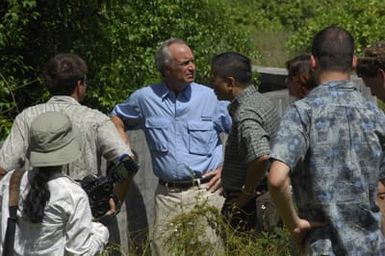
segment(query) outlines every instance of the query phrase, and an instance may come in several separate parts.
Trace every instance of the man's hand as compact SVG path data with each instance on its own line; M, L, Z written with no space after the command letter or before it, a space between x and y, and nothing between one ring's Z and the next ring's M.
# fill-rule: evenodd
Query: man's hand
M293 239L296 244L297 247L300 251L300 253L303 253L305 240L307 234L310 230L314 228L323 227L327 225L327 222L311 222L305 219L299 219L296 224L295 227L289 230Z
M208 184L207 189L208 190L213 193L220 189L221 187L221 176L222 166L219 167L213 171L208 172L205 174L204 174L202 178L211 177L212 177Z
M112 215L112 216L118 213L117 207L115 202L113 198L110 198L109 200L110 210L106 212L105 216L106 215Z
M110 210L105 213L102 217L95 219L95 221L97 221L101 223L102 224L107 227L111 225L111 223L114 218L114 217L119 211L113 198L110 198L109 200Z

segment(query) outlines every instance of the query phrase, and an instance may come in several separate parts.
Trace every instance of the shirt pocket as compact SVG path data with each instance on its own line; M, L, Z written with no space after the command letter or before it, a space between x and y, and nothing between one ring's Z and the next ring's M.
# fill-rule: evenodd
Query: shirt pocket
M149 136L147 137L148 139L148 145L150 150L152 151L163 152L168 152L167 137L168 127L170 123L167 119L163 118L148 118L145 122L145 126Z
M212 121L188 121L189 143L189 152L193 154L204 155L210 155L214 149L215 145L214 144L214 140L216 135L216 131L214 129L214 125Z

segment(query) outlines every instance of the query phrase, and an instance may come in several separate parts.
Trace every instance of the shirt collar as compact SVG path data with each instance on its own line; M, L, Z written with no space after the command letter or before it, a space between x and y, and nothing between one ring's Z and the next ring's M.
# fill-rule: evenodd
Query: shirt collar
M351 80L332 80L334 81L329 81L325 83L324 83L317 87L325 88L326 87L331 89L336 88L336 89L340 88L349 89L356 89L355 85L354 84Z
M257 90L255 86L254 85L250 85L246 88L245 88L243 92L234 99L235 100L236 100L240 103L245 100L248 96L253 94L257 92Z
M259 91L257 89L254 85L250 85L246 88L245 88L243 92L232 100L228 108L230 112L233 112L248 96L253 94Z
M174 92L168 88L166 84L163 82L160 90L161 90L160 92L162 100L171 94L174 94L175 96L175 92ZM189 98L191 94L191 87L193 83L191 83L185 87L183 91L179 92L178 95L180 95L185 98Z
M80 105L80 103L72 97L71 96L67 96L61 95L63 96L53 96L49 99L47 103L64 103Z

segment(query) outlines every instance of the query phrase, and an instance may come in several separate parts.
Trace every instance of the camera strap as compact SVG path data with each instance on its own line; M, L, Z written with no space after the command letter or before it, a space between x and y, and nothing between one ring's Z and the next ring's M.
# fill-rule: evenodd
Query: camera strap
M3 250L2 255L5 256L12 256L14 252L14 242L16 226L17 214L18 205L21 179L24 173L23 169L17 168L12 174L10 179L9 190L9 215L3 246Z

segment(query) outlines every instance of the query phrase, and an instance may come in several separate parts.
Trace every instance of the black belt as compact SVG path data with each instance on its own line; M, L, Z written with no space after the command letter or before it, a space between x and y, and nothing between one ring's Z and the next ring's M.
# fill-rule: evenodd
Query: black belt
M194 186L199 186L202 184L208 183L211 180L212 176L208 177L188 180L177 181L171 182L173 181L166 181L159 179L159 184L167 187L172 188L186 189L190 188Z

